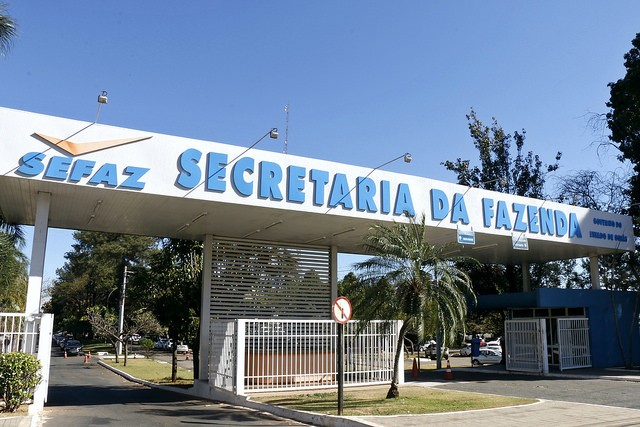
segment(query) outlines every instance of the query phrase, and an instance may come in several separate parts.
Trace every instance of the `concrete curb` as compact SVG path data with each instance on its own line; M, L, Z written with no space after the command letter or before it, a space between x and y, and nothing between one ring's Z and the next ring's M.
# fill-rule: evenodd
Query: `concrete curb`
M327 415L295 410L254 401L247 397L235 395L229 392L218 391L208 396L203 396L202 390L198 391L198 387L193 387L189 389L182 389L170 386L166 386L139 379L130 375L99 360L98 364L130 381L152 388L187 395L195 398L221 402L237 406L271 414L315 426L332 427L376 427L375 423L360 420L355 417L340 417L331 415Z
M612 375L591 373L587 372L577 373L571 373L571 371L559 372L552 372L546 375L542 375L538 373L522 372L499 370L488 370L480 368L459 367L454 369L454 371L471 372L486 374L513 375L520 375L535 376L543 379L546 378L584 379L597 379L615 381L621 381L640 382L640 372L636 375ZM628 371L621 369L607 369L608 371L628 373ZM407 380L406 383L411 382L411 380Z
M371 421L365 420L360 417L342 417L295 410L254 401L245 396L239 396L223 390L212 390L203 383L199 388L197 384L189 389L182 389L174 387L161 385L136 378L99 360L97 363L128 380L148 387L187 395L195 398L219 402L267 413L315 426L338 427L375 427L381 425ZM513 374L537 376L542 378L599 379L618 381L627 381L640 382L640 376L614 376L585 373L578 374L554 373L544 376L533 373L512 372L504 370L486 370L475 368L455 368L456 371L478 372L488 374L515 375ZM417 386L421 381L406 380L405 384L410 385L414 382ZM432 385L445 384L449 381L438 381ZM417 413L415 417L421 417Z

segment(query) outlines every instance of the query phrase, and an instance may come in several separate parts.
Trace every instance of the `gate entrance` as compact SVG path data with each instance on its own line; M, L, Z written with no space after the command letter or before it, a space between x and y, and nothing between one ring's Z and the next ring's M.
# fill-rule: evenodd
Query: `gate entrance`
M548 374L547 346L546 335L546 325L544 319L530 319L526 320L509 320L505 321L506 356L506 369L516 371L541 373Z
M589 339L589 322L587 318L558 318L557 321L560 370L588 367L592 367Z
M547 329L547 323L549 319L537 318L536 319L510 320L505 321L506 355L506 370L542 373L547 374L550 361L556 360L560 370L583 368L592 366L589 338L589 318L555 318L555 328Z

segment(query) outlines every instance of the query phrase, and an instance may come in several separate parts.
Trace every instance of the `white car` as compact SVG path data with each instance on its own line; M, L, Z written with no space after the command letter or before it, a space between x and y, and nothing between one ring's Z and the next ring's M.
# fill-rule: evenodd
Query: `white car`
M467 343L461 347L459 352L460 356L470 356L471 354L471 344L469 344Z
M500 345L498 344L492 343L490 342L485 345L486 346L480 347L483 348L490 349L502 353L502 349Z
M176 348L176 352L179 354L187 354L189 351L188 346L185 344L178 344Z
M502 355L500 352L490 349L484 347L479 350L479 355L472 358L472 362L473 366L478 366L482 364L496 364L500 363L502 359Z

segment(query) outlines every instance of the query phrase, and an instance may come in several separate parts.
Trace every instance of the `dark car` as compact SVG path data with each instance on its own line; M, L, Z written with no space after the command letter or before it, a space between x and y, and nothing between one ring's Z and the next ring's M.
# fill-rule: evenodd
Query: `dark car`
M70 339L68 340L67 340L64 347L64 351L65 351L67 355L78 355L82 349L82 345L80 341L71 339Z

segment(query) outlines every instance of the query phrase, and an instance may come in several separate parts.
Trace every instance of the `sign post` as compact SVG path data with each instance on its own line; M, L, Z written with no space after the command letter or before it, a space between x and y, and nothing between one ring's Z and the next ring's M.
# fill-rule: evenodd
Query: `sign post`
M350 301L345 297L342 296L335 299L332 306L332 314L334 319L337 323L337 339L336 354L338 389L338 415L343 415L343 401L344 379L344 362L343 358L344 352L343 348L344 338L344 333L343 326L350 320L352 312L352 307Z

